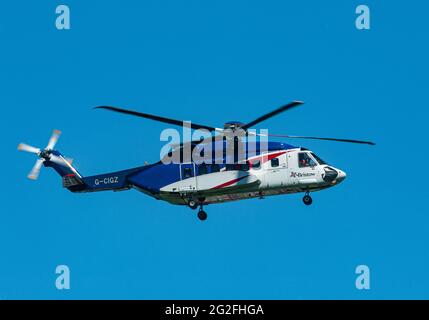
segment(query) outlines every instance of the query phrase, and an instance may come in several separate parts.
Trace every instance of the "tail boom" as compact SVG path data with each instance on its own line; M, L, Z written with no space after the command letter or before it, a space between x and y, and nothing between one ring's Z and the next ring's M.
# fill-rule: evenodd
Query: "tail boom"
M141 167L131 169L114 172L91 176L78 178L75 173L69 173L63 176L63 187L67 189L72 192L89 192L106 191L110 190L115 191L121 191L130 189L132 186L128 179L130 175L141 170Z

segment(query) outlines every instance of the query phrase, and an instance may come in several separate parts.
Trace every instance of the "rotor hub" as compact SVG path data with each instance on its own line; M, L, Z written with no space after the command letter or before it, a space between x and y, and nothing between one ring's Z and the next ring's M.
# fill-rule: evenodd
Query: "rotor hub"
M224 129L229 129L233 131L238 130L236 129L240 128L244 126L244 123L237 121L229 121L224 124Z
M39 157L44 159L47 160L49 159L52 152L51 150L47 149L43 150L42 150L39 155Z

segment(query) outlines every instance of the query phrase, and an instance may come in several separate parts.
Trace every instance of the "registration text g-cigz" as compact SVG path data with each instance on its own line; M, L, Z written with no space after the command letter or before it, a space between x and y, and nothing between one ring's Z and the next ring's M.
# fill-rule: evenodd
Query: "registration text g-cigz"
M118 176L114 176L112 177L106 177L102 179L95 179L94 181L95 185L106 184L104 185L110 184L114 184L119 182L119 178Z

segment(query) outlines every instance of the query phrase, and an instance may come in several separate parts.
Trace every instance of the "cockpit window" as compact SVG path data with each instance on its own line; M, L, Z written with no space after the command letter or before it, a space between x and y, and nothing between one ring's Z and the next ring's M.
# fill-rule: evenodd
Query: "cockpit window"
M312 152L311 153L311 154L316 160L319 164L319 165L323 165L328 164L319 157Z
M299 166L300 168L307 167L311 167L316 165L315 161L310 157L308 153L304 152L302 152L298 154L298 158Z

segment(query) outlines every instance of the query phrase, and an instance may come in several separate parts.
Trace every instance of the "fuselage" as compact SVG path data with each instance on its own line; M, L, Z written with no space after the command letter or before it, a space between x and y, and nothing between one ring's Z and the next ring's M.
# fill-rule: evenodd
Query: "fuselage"
M253 152L253 156L247 157L240 163L233 164L194 162L165 164L161 162L151 165L128 176L128 180L131 186L158 199L167 201L173 204L184 205L188 204L191 199L207 204L290 193L317 191L333 186L344 180L346 176L344 172L327 164L310 151L306 149L282 143L270 143L268 151L264 153Z
M258 143L246 149L239 161L227 161L230 155L226 152L216 156L216 146L213 142L213 157L207 161L195 160L166 163L163 159L156 163L135 168L91 176L82 176L70 164L53 162L49 160L44 161L44 166L53 167L63 178L63 186L73 192L122 191L134 188L154 198L178 205L190 205L195 202L201 205L259 197L302 192L307 193L317 191L334 186L345 179L346 175L343 171L327 164L309 150L283 143L275 142L270 142L264 148ZM49 151L58 157L64 157L57 151Z

